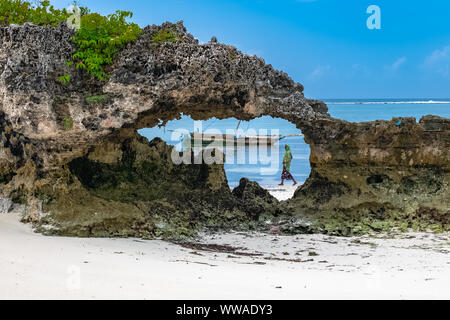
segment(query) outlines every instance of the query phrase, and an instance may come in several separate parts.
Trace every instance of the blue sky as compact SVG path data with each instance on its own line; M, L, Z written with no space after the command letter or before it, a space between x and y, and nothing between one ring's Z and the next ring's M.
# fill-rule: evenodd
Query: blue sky
M142 26L182 20L190 33L203 42L207 42L214 34L221 42L233 45L243 52L263 57L267 63L288 73L294 80L303 84L308 97L325 99L334 98L450 98L450 1L430 0L426 1L404 0L288 0L284 1L244 0L213 1L195 0L176 0L154 1L82 0L78 2L104 14L113 12L117 9L130 10L135 14L133 20ZM378 5L381 10L381 30L369 30L365 24L369 16L366 12L369 5ZM53 0L58 7L70 5L71 1Z

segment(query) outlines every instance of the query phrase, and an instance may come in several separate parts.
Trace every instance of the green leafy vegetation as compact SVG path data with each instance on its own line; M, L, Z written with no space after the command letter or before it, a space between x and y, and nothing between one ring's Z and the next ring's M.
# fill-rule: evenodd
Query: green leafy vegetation
M70 74L65 74L67 75L64 75L58 78L58 81L63 84L65 84L69 83L71 78Z
M132 12L126 11L117 11L113 14L107 16L103 16L97 13L91 13L87 7L81 7L80 13L81 26L73 39L77 49L76 53L72 56L72 61L67 62L66 66L70 67L74 66L78 69L83 69L89 74L101 80L105 80L108 76L104 70L106 66L111 64L121 50L129 43L135 41L142 31L138 25L127 21L133 16ZM22 24L29 22L39 26L56 26L72 17L72 13L65 9L59 10L50 5L50 1L39 1L37 5L32 5L30 2L21 0L0 0L0 25ZM70 75L64 75L57 80L64 84L70 82ZM167 33L161 36L171 38Z
M86 98L86 102L92 105L98 105L103 102L107 100L109 97L109 96L105 94L106 95L101 95L93 96Z
M69 130L73 128L74 122L72 118L64 118L63 123L64 121L64 130Z
M50 3L50 1L40 1L37 6L33 6L30 2L19 0L0 0L0 25L23 24L29 22L39 26L57 26L60 22L65 21L71 16L65 9L61 10L55 9Z
M179 37L178 32L173 28L174 29L169 28L165 28L155 33L152 37L153 43L158 44L169 42L175 42L182 39L183 38Z
M104 80L107 76L104 70L104 67L111 64L119 52L124 48L126 44L135 41L137 37L142 31L137 24L127 22L127 18L131 18L133 14L128 11L117 11L115 14L111 14L105 17L97 13L90 13L81 17L81 28L74 39L77 45L78 49L72 58L75 62L76 68L83 69L100 80Z

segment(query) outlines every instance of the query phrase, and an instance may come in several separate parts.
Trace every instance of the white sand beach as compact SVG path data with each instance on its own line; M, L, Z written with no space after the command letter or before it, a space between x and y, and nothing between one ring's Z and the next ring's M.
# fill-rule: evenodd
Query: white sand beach
M294 195L299 186L298 184L294 186L291 182L287 182L284 186L276 186L267 188L270 194L276 198L280 201L285 201L291 199Z
M0 0L0 300L158 300L180 300L450 300L450 1L331 1L303 0L281 1L204 1ZM228 315L275 316L276 310L253 305L228 311ZM160 239L116 238L82 238L47 236L37 232L86 236L128 236ZM319 232L348 235L381 230L386 232L348 238L321 234L286 235L298 232ZM171 313L186 318L201 313L186 302L175 303L186 307ZM294 301L296 318L304 317L304 310ZM147 317L157 314L148 301ZM323 308L307 308L323 317ZM57 313L35 308L34 314ZM408 229L427 231L400 233ZM195 236L176 241L167 239Z
M145 241L134 239L87 239L46 237L32 232L30 226L20 223L18 213L0 214L0 299L318 299L450 299L450 234L404 234L389 238L383 237L339 238L321 235L286 236L235 233L214 235L203 235L193 242L181 245L162 241Z

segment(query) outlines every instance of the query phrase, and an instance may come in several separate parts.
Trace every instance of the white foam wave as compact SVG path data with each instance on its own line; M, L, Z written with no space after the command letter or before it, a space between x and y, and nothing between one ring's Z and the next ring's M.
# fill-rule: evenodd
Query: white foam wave
M309 156L293 156L293 159L296 160L309 160Z
M352 101L344 102L346 101L332 102L325 102L329 105L379 105L400 104L450 104L450 101L441 101L430 100L426 101Z

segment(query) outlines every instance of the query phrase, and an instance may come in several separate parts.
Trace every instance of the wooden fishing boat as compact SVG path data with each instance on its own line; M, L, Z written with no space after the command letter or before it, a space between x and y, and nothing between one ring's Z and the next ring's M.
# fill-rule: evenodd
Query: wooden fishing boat
M264 136L244 136L238 137L233 135L217 134L209 134L191 133L189 137L184 140L184 145L187 147L228 147L251 146L259 146L263 145L270 146L275 144L281 140L285 138L285 136L278 135Z
M214 134L194 133L190 133L189 136L185 136L183 142L183 146L187 148L218 148L256 146L271 146L288 137L303 136L303 134L283 135L268 135L264 136L260 135L242 135L242 136L226 134ZM241 122L239 122L236 132L237 133Z

